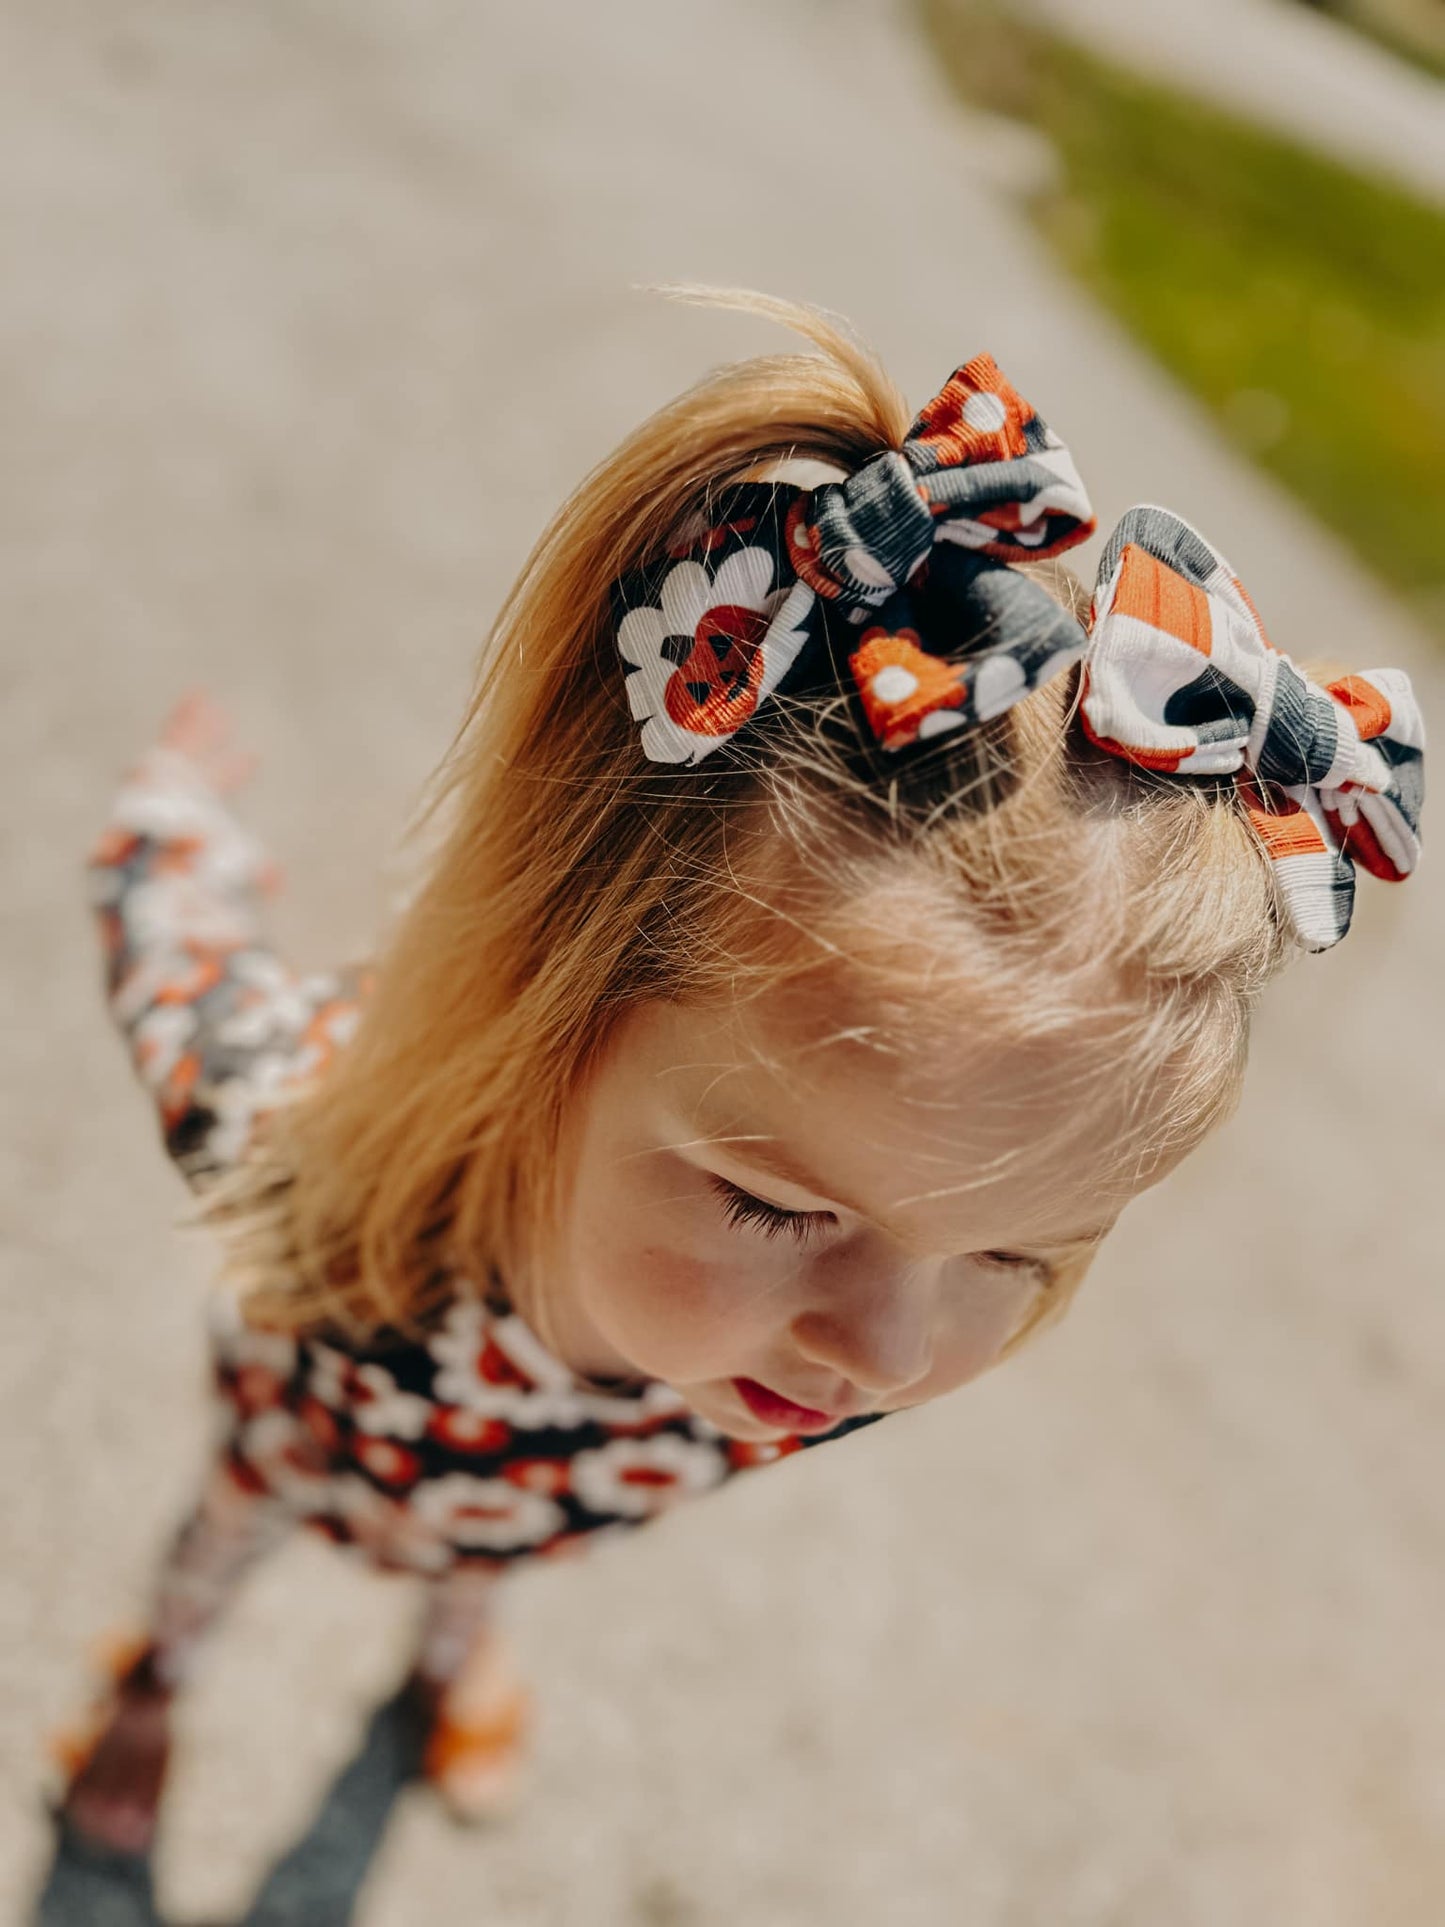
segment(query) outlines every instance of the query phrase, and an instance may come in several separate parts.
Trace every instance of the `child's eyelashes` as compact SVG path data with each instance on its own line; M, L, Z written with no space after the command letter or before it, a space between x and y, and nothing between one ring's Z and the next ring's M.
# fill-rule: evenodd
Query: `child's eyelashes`
M1046 1261L1037 1257L1015 1252L1003 1251L985 1251L977 1255L977 1261L995 1269L1029 1274L1033 1275L1041 1287L1047 1287L1055 1282L1055 1269Z
M787 1235L801 1242L822 1230L834 1226L837 1220L831 1212L790 1211L757 1197L715 1173L707 1173L708 1182L723 1203L725 1217L731 1224L757 1227L770 1237Z
M716 1173L708 1172L706 1176L710 1186L722 1202L726 1219L732 1225L758 1228L768 1237L787 1236L801 1242L837 1225L837 1218L832 1212L787 1210L758 1197ZM976 1254L976 1262L997 1270L1034 1274L1042 1286L1052 1283L1053 1269L1042 1259L1013 1251L991 1250Z

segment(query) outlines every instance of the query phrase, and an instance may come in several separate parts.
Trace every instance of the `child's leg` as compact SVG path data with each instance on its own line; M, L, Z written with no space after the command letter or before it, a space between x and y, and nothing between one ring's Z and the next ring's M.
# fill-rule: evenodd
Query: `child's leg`
M530 1700L517 1678L511 1649L494 1621L495 1573L464 1565L431 1585L413 1680L432 1721L424 1774L459 1819L476 1820L497 1816L513 1807L520 1787Z
M112 1688L98 1709L94 1729L79 1745L63 1807L71 1826L99 1844L125 1852L146 1853L151 1843L169 1754L171 1700L189 1673L199 1643L221 1616L246 1572L288 1531L289 1514L274 1498L253 1494L240 1485L224 1462L216 1463L197 1506L178 1533L159 1577L148 1628L127 1654L117 1660Z

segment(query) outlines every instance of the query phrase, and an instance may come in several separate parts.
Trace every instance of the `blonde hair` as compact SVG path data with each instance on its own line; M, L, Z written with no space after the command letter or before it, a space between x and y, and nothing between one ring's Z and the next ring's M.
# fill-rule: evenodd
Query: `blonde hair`
M1119 1016L1107 1052L1126 1055L1140 1094L1170 1078L1173 1149L1195 1141L1235 1103L1255 996L1289 950L1273 917L1266 863L1228 785L1153 778L1091 748L1074 722L1075 678L1063 675L966 741L943 737L924 770L892 775L870 754L846 697L780 700L702 767L677 770L645 761L628 711L609 613L609 585L663 548L723 486L799 457L849 470L905 439L911 411L874 358L820 312L755 295L708 295L795 328L821 352L762 357L722 369L658 411L586 478L541 537L496 620L467 714L435 781L423 821L443 832L420 887L385 944L357 1036L313 1088L266 1118L245 1164L208 1194L203 1213L225 1238L231 1276L262 1318L281 1325L414 1328L454 1292L456 1273L506 1267L560 1208L558 1148L571 1101L623 1015L649 999L712 1002L811 978L867 976L876 1011L894 1011L900 1039L946 1024L950 997L988 995L1018 1033L1046 1034L1098 1006L1101 957ZM1085 594L1065 571L1037 565L1056 598L1076 607ZM1119 1145L1137 1163L1169 1152L1157 1143ZM1078 1265L1042 1311L1061 1309Z

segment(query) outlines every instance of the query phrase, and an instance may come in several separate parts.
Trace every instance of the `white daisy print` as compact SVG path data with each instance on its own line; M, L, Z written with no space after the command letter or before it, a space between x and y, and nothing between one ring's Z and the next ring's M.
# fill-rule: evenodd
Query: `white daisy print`
M728 738L750 717L791 666L806 641L805 623L814 603L813 592L802 582L775 589L775 559L762 547L746 547L730 555L713 574L699 560L682 560L664 577L657 604L631 608L623 618L617 634L631 713L640 724L643 748L650 761L695 764Z
M452 1544L471 1550L503 1552L536 1545L565 1529L566 1515L551 1498L501 1478L480 1479L459 1471L424 1482L414 1489L409 1502L413 1512Z
M576 1497L594 1512L640 1518L663 1509L679 1499L705 1490L721 1481L727 1469L717 1448L669 1433L650 1439L610 1441L607 1445L579 1454L572 1463L572 1488Z
M354 1420L360 1430L371 1435L410 1440L423 1436L435 1408L427 1398L400 1390L392 1374L375 1362L355 1366L350 1375L349 1389Z

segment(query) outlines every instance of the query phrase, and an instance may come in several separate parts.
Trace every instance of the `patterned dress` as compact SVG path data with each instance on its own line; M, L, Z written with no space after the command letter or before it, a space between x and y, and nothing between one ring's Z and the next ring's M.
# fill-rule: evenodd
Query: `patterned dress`
M437 1577L457 1568L563 1554L605 1531L637 1526L734 1475L875 1421L854 1418L819 1436L752 1445L727 1438L659 1380L612 1389L577 1378L508 1305L494 1276L483 1285L458 1275L448 1309L422 1340L381 1332L363 1347L335 1336L291 1338L252 1327L231 1298L218 1296L211 1321L215 1386L224 1418L222 1452L231 1476L247 1491L276 1501L287 1516L391 1568ZM154 750L116 796L108 826L91 858L94 903L103 934L110 1008L157 1103L167 1149L197 1187L236 1164L259 1115L299 1083L317 1076L353 1033L368 984L365 970L296 977L263 944L258 903L269 865L195 764L179 753Z

